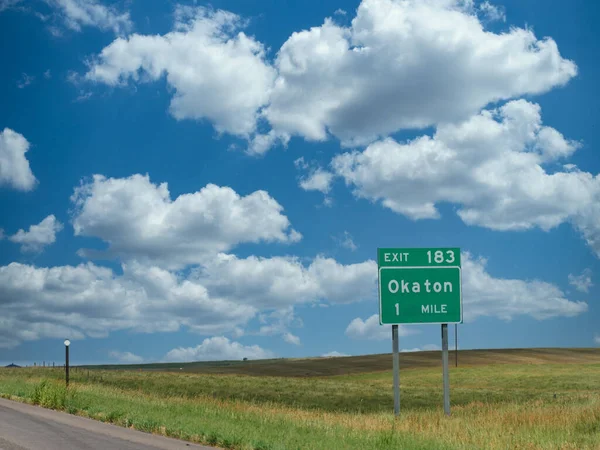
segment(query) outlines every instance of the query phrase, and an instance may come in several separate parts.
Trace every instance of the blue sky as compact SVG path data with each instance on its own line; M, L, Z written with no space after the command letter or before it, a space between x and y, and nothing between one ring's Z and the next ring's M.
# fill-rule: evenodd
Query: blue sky
M460 247L463 252L464 324L459 325L460 348L549 347L591 347L599 344L600 162L595 124L599 111L598 7L594 2L491 2L447 0L402 3L392 0L297 2L268 1L164 2L72 0L27 1L0 0L1 55L0 107L0 275L0 363L62 362L64 337L72 340L73 363L319 356L336 352L350 355L391 351L390 329L378 325L376 247ZM400 348L407 350L439 347L439 325L401 327Z

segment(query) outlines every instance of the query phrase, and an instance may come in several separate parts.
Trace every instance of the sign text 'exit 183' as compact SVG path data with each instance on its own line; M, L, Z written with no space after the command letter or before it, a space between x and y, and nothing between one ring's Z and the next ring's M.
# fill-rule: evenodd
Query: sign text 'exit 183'
M380 324L462 323L462 298L460 249L456 248L378 248Z

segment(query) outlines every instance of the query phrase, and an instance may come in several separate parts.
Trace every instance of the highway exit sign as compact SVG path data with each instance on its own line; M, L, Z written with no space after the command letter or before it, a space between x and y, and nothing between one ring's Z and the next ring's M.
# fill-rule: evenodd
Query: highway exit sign
M381 325L412 324L445 324L462 322L462 296L460 248L378 248L379 321Z

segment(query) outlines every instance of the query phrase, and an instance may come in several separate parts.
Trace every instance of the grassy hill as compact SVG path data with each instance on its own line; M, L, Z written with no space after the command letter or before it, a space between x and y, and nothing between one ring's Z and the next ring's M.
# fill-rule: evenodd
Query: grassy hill
M235 450L322 450L404 449L417 450L470 450L474 449L569 450L600 449L600 349L504 349L459 351L459 367L450 366L452 417L444 417L442 407L441 355L439 351L401 354L400 396L402 413L396 420L393 416L392 363L390 354L349 357L207 362L121 366L94 366L95 370L73 370L68 390L64 385L64 371L35 368L0 368L0 397L29 402L130 428Z
M181 363L164 363L150 364L82 366L91 369L116 370L167 371L188 372L210 374L234 374L260 376L299 377L312 377L342 375L387 371L391 369L392 361L392 353L357 356L328 358L276 359L245 361L212 361ZM459 367L469 367L496 364L523 364L600 363L600 348L539 348L531 349L458 350ZM437 367L441 365L441 351L400 353L400 370ZM449 351L450 366L455 366L455 351Z

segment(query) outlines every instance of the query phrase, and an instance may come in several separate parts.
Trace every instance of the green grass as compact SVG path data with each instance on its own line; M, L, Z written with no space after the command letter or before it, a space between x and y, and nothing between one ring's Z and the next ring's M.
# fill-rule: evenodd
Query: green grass
M392 371L372 372L359 371L355 374L308 378L161 372L92 370L71 371L71 386L68 393L64 390L61 370L43 369L0 369L0 394L142 430L235 449L382 449L395 448L418 449L517 449L600 449L600 363L565 363L547 364L530 362L525 364L477 365L455 368L450 370L452 417L444 417L442 410L441 368L423 368L401 371L401 418L393 420Z

